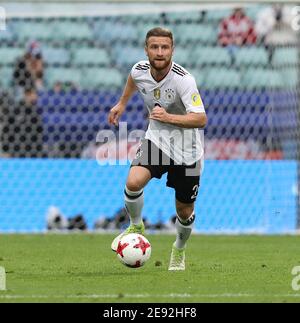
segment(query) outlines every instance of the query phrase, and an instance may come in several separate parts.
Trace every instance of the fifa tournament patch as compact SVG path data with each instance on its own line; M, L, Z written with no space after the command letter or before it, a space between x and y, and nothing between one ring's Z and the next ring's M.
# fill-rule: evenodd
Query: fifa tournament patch
M194 107L203 106L203 102L202 101L199 93L194 93L194 95L193 93L191 97L192 101L192 104Z

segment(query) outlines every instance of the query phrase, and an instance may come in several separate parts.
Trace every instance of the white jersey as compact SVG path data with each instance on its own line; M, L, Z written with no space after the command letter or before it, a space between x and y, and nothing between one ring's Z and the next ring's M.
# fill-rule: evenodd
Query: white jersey
M166 111L171 114L184 115L190 112L199 113L205 112L204 107L193 76L182 67L173 62L170 70L166 76L162 80L158 82L154 80L150 72L150 65L149 61L141 61L134 65L131 71L131 75L139 91L143 98L150 114L156 103L167 110ZM196 128L184 128L150 119L145 138L151 141L178 164L183 164L190 165L202 158L204 154L204 140L203 131Z

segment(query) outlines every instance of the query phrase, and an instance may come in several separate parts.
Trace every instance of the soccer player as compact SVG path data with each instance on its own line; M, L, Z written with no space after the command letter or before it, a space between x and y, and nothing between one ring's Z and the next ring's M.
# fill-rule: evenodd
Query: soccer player
M112 250L117 251L119 241L122 236L129 233L139 233L144 234L145 230L141 215L144 200L143 189L152 178L161 178L163 174L167 173L167 186L175 189L175 202L177 215L176 224L177 236L172 248L169 270L185 270L185 251L186 243L190 236L195 218L194 205L198 191L203 158L203 129L207 122L205 110L193 76L182 67L171 60L174 48L172 31L158 27L148 31L145 41L145 51L149 61L140 61L134 65L128 78L122 95L117 104L111 109L108 117L109 123L117 125L120 117L125 110L128 101L137 89L142 96L149 112L149 123L145 137L141 142L135 158L132 162L126 183L124 194L126 209L130 217L130 227L114 239L111 246Z

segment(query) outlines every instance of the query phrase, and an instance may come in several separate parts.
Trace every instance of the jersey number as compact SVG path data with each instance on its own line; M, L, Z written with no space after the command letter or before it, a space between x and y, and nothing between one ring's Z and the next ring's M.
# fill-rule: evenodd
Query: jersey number
M195 193L191 196L191 199L195 199L198 194L199 185L195 185L193 188L193 192Z

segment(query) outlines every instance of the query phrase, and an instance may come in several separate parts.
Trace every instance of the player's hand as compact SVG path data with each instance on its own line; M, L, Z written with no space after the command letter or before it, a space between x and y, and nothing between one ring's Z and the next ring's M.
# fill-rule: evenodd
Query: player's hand
M110 111L108 117L108 122L116 126L118 125L118 121L120 117L124 111L125 110L125 106L119 103L113 107Z
M151 119L166 123L169 122L169 115L164 108L157 106L155 106L152 111L149 117Z

